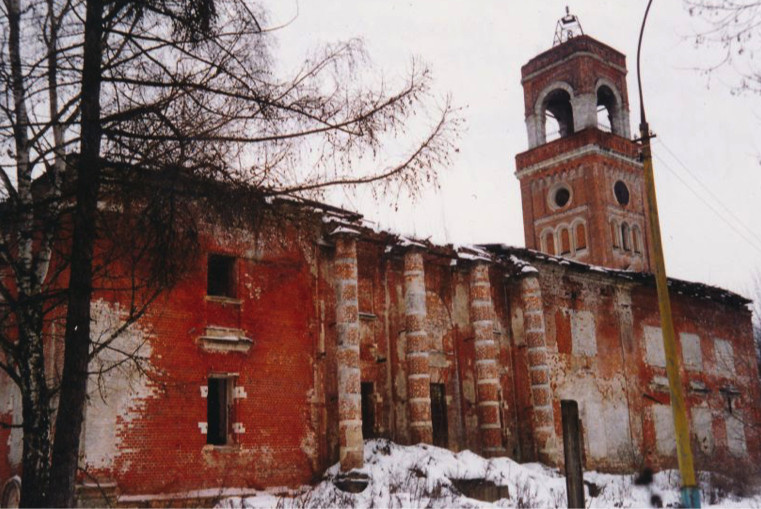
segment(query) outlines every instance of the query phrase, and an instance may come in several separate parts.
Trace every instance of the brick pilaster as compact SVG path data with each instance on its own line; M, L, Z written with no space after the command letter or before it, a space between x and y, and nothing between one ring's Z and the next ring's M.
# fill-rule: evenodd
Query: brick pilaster
M498 346L494 336L494 325L493 321L494 313L489 276L489 265L485 263L478 263L471 269L470 278L470 319L473 327L476 359L476 377L478 404L478 417L483 451L485 455L504 455L505 451L502 442L502 435L499 391Z
M339 455L341 470L346 471L363 466L363 447L361 401L360 348L358 306L357 263L356 240L351 234L342 233L335 236L336 248L334 262L336 293L337 358L339 419Z
M412 443L432 443L432 431L430 389L429 356L429 338L425 328L426 312L426 295L423 257L421 252L413 249L405 253L404 262L406 342L408 408Z
M554 421L553 396L550 380L545 335L545 327L542 296L538 278L532 275L523 279L521 283L521 292L524 309L524 329L527 348L533 408L534 433L539 461L550 464L558 464L557 440Z

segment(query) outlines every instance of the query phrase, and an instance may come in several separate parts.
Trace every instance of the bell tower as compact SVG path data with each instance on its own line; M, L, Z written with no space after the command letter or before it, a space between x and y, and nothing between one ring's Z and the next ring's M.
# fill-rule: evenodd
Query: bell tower
M575 16L568 14L559 21L554 46L531 60L521 68L529 149L516 156L516 174L521 186L525 240L527 248L608 268L650 271L647 243L647 224L643 167L639 160L639 146L631 140L625 55L584 34ZM573 24L579 26L574 31L567 28Z

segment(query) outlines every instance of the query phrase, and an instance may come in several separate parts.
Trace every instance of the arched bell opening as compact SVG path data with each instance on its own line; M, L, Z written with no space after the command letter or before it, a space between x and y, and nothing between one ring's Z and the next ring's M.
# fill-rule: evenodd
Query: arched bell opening
M600 85L597 90L597 125L598 129L622 136L621 128L621 108L616 95L610 87L606 85Z
M566 90L560 89L556 89L549 93L546 97L543 104L543 112L545 116L545 137L546 141L550 141L568 136L574 133L574 123L573 110L571 102L571 96Z

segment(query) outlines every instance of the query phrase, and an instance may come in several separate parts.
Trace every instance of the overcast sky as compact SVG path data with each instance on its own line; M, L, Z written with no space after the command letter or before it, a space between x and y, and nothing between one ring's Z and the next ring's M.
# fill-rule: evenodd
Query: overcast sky
M532 57L551 47L556 23L568 4L581 23L585 33L627 54L632 133L636 132L639 120L635 65L637 37L646 1L603 0L525 2L517 0L300 0L264 0L272 26L288 21L299 11L295 20L276 34L275 57L281 70L296 67L314 46L361 36L374 66L390 77L405 75L412 57L419 57L432 68L437 95L451 94L455 104L463 107L467 129L458 143L460 150L451 168L441 173L439 190L431 189L414 203L402 202L398 211L370 205L363 198L335 197L334 202L361 212L391 229L440 242L467 243L497 242L524 246L519 185L515 175L514 155L527 149L519 68ZM668 274L673 277L715 284L748 295L753 271L761 270L761 140L755 134L761 126L761 97L731 92L738 76L727 68L707 77L695 69L715 63L719 53L695 46L691 36L701 26L683 10L680 1L655 0L646 29L642 58L644 92L650 126L658 136L653 148L657 187Z

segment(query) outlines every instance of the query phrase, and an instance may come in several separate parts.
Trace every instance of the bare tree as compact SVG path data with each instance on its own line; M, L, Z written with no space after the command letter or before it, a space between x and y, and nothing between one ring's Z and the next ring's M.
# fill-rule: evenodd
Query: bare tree
M740 79L734 89L735 92L748 92L761 94L761 67L756 56L761 55L761 1L753 0L684 0L684 4L690 14L703 19L707 24L707 28L695 36L696 45L720 49L719 58L702 71L709 73L723 66L729 66L736 71ZM758 367L761 373L761 273L757 272L750 277L749 292L753 299L752 309L753 315L753 331Z
M414 62L407 80L392 87L382 82L366 88L356 76L366 68L361 44L354 40L317 51L295 74L282 80L272 75L264 13L245 0L181 0L177 2L120 0L4 0L0 20L0 81L0 135L3 190L0 293L2 297L0 343L4 356L0 366L17 385L22 395L24 441L22 506L71 506L90 359L109 344L109 338L93 346L90 327L92 297L110 264L94 257L95 246L108 242L108 232L136 229L142 234L131 239L134 249L120 251L115 242L107 257L133 268L132 303L125 326L140 318L157 294L171 286L183 263L167 268L175 253L193 244L198 218L182 207L190 200L204 200L224 208L215 184L222 183L226 192L241 192L260 205L267 196L316 192L329 186L370 184L380 193L399 187L413 194L448 163L459 121L447 99L435 112L428 112L430 72ZM45 359L53 322L64 328L62 374L46 372ZM103 213L97 203L119 198L137 214ZM409 136L411 114L430 119L424 135ZM396 161L386 159L384 145L407 143L407 155ZM55 441L50 449L51 409L57 404ZM109 221L144 221L115 230Z
M761 2L754 0L684 0L684 4L690 14L704 20L707 24L705 29L700 31L694 38L697 45L714 47L721 50L717 59L709 64L704 70L708 72L727 65L737 71L740 79L735 90L744 91L761 92L761 71L756 58L761 50Z

